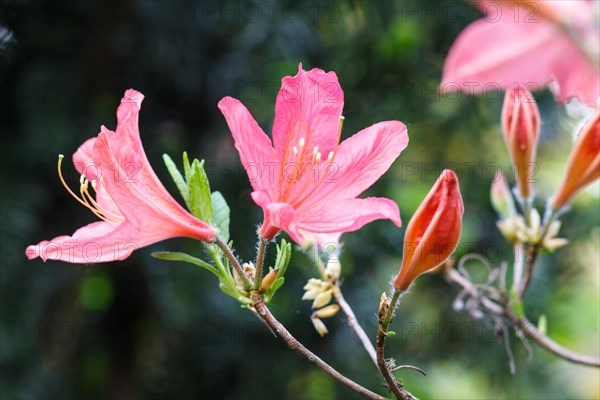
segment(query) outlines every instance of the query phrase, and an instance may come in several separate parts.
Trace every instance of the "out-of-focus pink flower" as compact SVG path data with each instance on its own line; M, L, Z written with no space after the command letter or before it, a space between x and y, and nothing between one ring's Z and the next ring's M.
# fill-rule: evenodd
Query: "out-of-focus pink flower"
M560 187L550 203L552 208L557 210L569 203L576 194L586 186L600 177L600 109L596 109L594 113L586 123L579 133L577 140L570 154L564 179Z
M461 90L470 94L496 89L505 89L517 84L533 89L542 88L554 81L558 87L554 94L560 102L575 98L594 107L600 95L600 35L597 24L598 16L598 2L581 0L560 1L556 0L512 1L478 1L485 18L476 21L463 30L451 47L444 66L441 90L445 92Z
M540 116L536 102L530 91L523 87L517 86L510 88L506 91L501 120L504 136L509 152L514 164L518 192L521 199L529 199L533 197L532 177L533 165L535 161L537 145L540 131Z
M398 121L381 122L363 130L340 144L343 93L335 73L315 69L305 72L300 64L297 76L284 78L276 102L272 143L240 101L229 97L224 98L219 104L234 138L242 163L247 172L254 190L251 197L264 211L264 221L259 232L261 236L271 240L280 230L284 230L298 243L305 242L305 233L339 233L353 231L376 219L391 219L397 226L401 225L398 207L393 201L383 198L356 198L383 174L409 143L405 125Z
M125 259L136 249L173 237L189 237L204 241L211 241L216 238L212 227L192 216L171 197L152 169L142 147L138 127L138 116L144 96L131 88L125 94L117 111L118 126L114 132L102 126L100 135L84 142L73 156L73 163L81 175L79 196L72 192L65 183L60 172L62 155L59 162L59 174L64 185L74 197L102 220L82 227L71 236L62 236L27 247L26 254L29 259L40 257L45 261L51 259L74 263L98 263ZM96 199L88 190L90 185L96 190Z
M458 178L452 170L444 170L409 222L404 239L402 266L398 275L394 281L394 286L398 289L403 291L407 290L414 280L420 275L433 269L441 264L452 254L458 243L462 228L462 219L464 208L459 186Z

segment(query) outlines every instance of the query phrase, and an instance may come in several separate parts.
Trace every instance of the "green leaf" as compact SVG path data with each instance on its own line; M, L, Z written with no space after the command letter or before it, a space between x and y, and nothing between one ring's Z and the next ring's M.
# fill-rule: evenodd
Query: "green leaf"
M190 209L193 215L201 220L210 224L212 220L212 208L209 182L203 167L204 161L200 162L196 158L192 163L190 175L188 182L188 186L190 202Z
M213 218L212 223L218 228L221 239L225 242L229 242L230 231L229 233L230 217L230 209L226 201L220 192L216 191L211 194L213 213Z
M185 178L186 182L189 182L191 174L191 166L188 157L187 152L184 151L182 156L184 169Z
M277 246L277 255L275 264L275 268L279 269L278 278L284 275L287 269L289 262L291 258L291 244L286 242L286 240L282 238L280 245Z
M180 192L184 200L187 207L190 208L188 186L186 182L175 164L168 154L163 154L163 159L166 166L172 178Z
M516 315L519 319L523 317L524 315L523 305L521 301L518 297L516 292L514 288L512 288L510 292L510 297L513 303L513 308Z
M229 285L222 282L219 285L220 290L224 293L231 297L232 297L237 300L240 295L238 291L234 288Z
M214 274L220 278L220 275L216 268L206 262L202 260L185 253L179 252L154 252L150 254L156 258L164 260L173 261L178 261L190 263L204 268Z
M269 302L272 298L277 290L282 286L285 281L284 275L286 271L288 265L291 258L291 244L286 242L283 238L278 246L277 244L277 253L275 265L275 269L278 269L277 279L276 279L271 287L265 292L264 296L265 302Z
M538 328L537 326L538 331L543 335L546 335L547 331L547 319L545 315L546 314L541 314L538 321Z

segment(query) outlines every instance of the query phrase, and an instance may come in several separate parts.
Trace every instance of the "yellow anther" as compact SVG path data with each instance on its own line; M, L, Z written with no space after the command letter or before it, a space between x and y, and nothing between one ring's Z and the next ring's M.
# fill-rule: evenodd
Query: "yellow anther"
M320 162L321 158L321 156L322 156L320 152L317 152L315 159L316 159L316 162Z
M305 139L303 136L301 139L300 137L299 143L299 147L302 148L305 146Z
M330 151L328 157L328 162L331 162L333 158L334 154L334 152L332 151Z
M294 155L297 155L298 154L298 150L296 146L293 146L293 151Z
M318 146L315 146L313 149L313 156L317 156L316 155L318 152Z

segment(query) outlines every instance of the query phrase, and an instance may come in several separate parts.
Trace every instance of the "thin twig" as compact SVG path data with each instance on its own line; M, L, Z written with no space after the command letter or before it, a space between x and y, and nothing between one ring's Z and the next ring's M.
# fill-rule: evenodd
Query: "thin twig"
M530 322L524 317L520 318L516 316L509 303L501 305L492 301L481 293L475 285L453 268L446 268L445 275L448 280L456 283L462 287L464 291L468 292L471 296L480 300L482 305L491 313L497 316L505 318L514 326L515 326L526 336L541 347L550 352L567 361L578 364L589 366L600 367L600 359L590 356L582 355L566 348L560 345L542 333Z
M582 355L560 345L542 333L529 321L524 317L517 319L513 314L511 318L515 324L523 334L535 342L541 347L554 354L570 362L587 366L600 367L600 359L592 356Z
M224 242L217 238L215 244L221 249L228 259L233 267L237 272L243 282L245 287L248 289L251 287L251 283L247 278L240 263L235 256L231 250Z
M276 333L283 339L292 350L315 364L328 374L343 384L357 393L368 399L377 400L385 400L385 398L363 387L340 373L309 350L296 339L291 334L272 314L262 299L258 299L255 304L256 310Z
M388 330L396 305L402 291L395 289L392 298L389 303L382 302L380 306L378 318L378 331L376 339L376 353L377 365L385 380L389 389L398 400L412 400L413 396L404 390L402 386L390 371L390 366L386 363L385 356L385 340L387 336Z
M345 299L341 291L339 287L335 290L333 292L335 300L346 315L347 323L348 325L354 332L358 337L362 343L365 349L376 366L377 366L377 358L374 346L358 321L352 309Z

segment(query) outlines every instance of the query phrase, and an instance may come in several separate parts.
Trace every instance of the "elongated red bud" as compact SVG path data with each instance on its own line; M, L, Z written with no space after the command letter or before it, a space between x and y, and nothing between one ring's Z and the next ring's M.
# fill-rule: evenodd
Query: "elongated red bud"
M457 246L461 234L464 209L459 187L458 178L452 170L444 170L441 175L417 210L408 224L405 236L403 253L404 257L400 271L394 282L394 286L400 290L406 290L418 276L435 268L447 259Z
M532 172L536 169L532 168L536 158L536 151L540 129L540 116L536 102L531 92L522 86L517 85L506 90L501 119L503 132L508 149L515 168L515 176L519 196L524 200L533 198L533 179Z
M550 203L552 208L557 210L569 203L576 194L586 186L600 177L600 107L594 113L579 132L577 140L570 154L566 170L565 177L560 187Z

